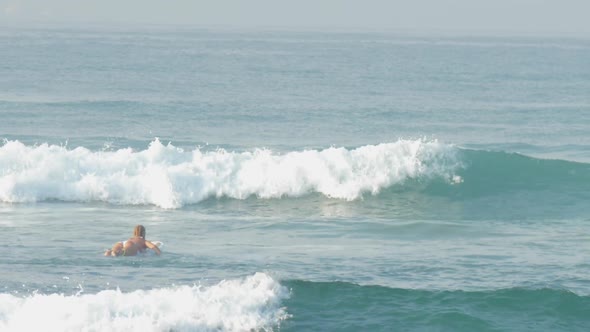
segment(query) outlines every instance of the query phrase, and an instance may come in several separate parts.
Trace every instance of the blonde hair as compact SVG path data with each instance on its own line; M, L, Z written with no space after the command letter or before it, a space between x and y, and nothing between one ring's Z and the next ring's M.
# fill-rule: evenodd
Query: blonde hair
M139 225L135 226L133 235L137 237L141 237L145 239L145 227L142 225Z

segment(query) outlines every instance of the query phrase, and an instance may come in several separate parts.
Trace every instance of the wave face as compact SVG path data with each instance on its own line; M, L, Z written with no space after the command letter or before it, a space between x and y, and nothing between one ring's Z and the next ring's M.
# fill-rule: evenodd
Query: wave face
M67 296L56 294L45 295L37 294L24 298L6 294L0 294L0 330L5 331L181 331L238 331L271 330L289 316L280 303L289 296L288 290L270 277L261 272L241 280L224 281L210 287L192 286L135 291L130 293L112 290L102 291L96 294Z
M590 164L563 160L539 159L515 153L474 150L461 150L459 154L462 162L462 167L455 171L461 184L454 186L434 181L420 185L415 183L405 188L418 188L432 194L440 194L458 197L475 197L518 192L548 192L554 194L586 195L590 188Z
M44 144L37 146L27 146L18 141L6 141L0 149L0 202L32 202L48 200L77 201L99 201L120 204L151 204L164 208L176 208L213 197L243 199L253 196L265 198L298 197L312 193L319 193L331 198L350 200L361 198L365 194L375 195L384 189L411 179L429 180L435 178L450 182L458 180L453 174L461 167L456 148L433 141L415 140L401 140L394 143L363 146L355 149L333 148L292 152L277 154L269 150L259 149L252 152L202 151L198 148L190 152L155 139L144 151L134 151L130 148L113 151L91 151L82 147L71 149L61 146Z
M342 282L314 282L297 280L284 283L292 289L293 297L285 302L294 318L286 321L281 331L296 331L317 330L317 325L328 331L389 331L393 330L406 331L424 330L449 331L586 331L590 323L590 297L578 295L564 290L515 288L484 291L441 291L410 289L398 289L379 286L363 286Z

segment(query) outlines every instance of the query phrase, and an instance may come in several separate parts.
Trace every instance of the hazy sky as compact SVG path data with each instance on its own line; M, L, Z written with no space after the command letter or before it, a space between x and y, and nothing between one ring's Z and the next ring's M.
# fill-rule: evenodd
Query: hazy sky
M128 23L218 25L240 27L336 28L442 31L504 32L574 34L590 37L590 0L299 0L106 0L0 0L0 20L11 24L24 25L40 22L53 22L72 23L87 22L103 24Z

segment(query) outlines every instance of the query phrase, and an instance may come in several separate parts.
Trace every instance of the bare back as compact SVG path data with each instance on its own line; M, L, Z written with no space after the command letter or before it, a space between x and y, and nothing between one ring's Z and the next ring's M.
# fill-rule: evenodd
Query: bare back
M145 239L144 239L140 237L130 237L125 243L124 248L125 252L124 250L126 256L133 256L138 254L136 253L144 252L147 248Z
M134 236L123 242L117 242L112 248L105 251L104 256L134 256L140 253L145 252L148 248L153 250L159 256L161 253L160 249L153 243L144 239L145 235L145 227L141 225L137 225L134 229Z
M125 242L124 249L124 256L132 256L145 252L147 248L152 249L158 256L161 253L158 247L149 241L146 240L141 237L132 237Z

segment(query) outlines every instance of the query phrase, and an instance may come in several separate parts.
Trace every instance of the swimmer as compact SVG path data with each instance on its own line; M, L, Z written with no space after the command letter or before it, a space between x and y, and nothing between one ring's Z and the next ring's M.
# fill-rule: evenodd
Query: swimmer
M148 248L153 250L157 255L162 254L160 250L156 245L149 241L145 240L145 227L141 225L137 225L134 229L133 237L129 238L127 241L119 242L113 245L112 249L105 250L104 256L134 256L140 253L145 252Z

